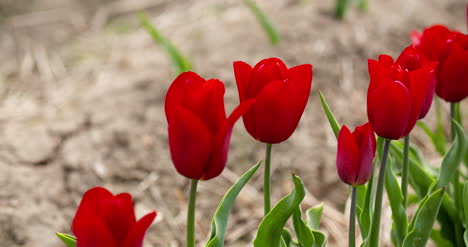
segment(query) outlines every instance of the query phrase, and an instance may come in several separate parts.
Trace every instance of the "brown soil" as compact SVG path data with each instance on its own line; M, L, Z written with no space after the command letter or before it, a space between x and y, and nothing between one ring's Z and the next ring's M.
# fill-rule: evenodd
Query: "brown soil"
M290 140L273 147L273 193L275 202L291 190L290 173L296 173L303 179L309 192L305 201L305 208L323 201L326 205L322 226L329 236L329 246L346 246L347 216L343 214L348 192L336 175L334 161L336 142L321 108L317 91L322 90L340 122L352 126L364 123L366 119L367 58L376 58L378 54L385 53L395 56L409 43L408 33L434 23L441 23L465 31L465 0L414 0L370 1L370 10L362 14L352 8L344 22L338 22L331 17L332 1L293 0L283 1L257 1L277 26L282 36L282 42L277 46L271 46L255 19L243 3L235 0L176 1L148 0L93 1L89 0L2 0L0 6L0 78L3 98L0 108L0 246L53 247L63 246L54 235L55 231L70 233L71 220L81 197L86 190L94 186L104 186L114 192L129 192L134 195L138 217L155 208L158 212L157 219L147 234L145 246L183 246L185 213L188 184L173 168L168 150L166 122L163 107L165 92L175 76L170 63L162 50L138 24L134 10L145 9L154 24L191 59L197 72L206 78L219 78L226 83L226 103L229 113L238 102L232 67L232 61L241 60L253 64L263 58L275 56L284 59L289 66L307 63L314 64L313 90L306 110L297 130ZM211 217L219 199L229 186L254 163L263 158L264 147L249 136L240 121L234 130L227 169L219 178L200 183L197 218L197 237L201 245L208 235ZM239 197L230 220L226 246L249 246L262 215L260 171ZM434 158L428 139L418 132L413 140ZM382 240L388 244L388 223ZM427 121L434 121L432 112Z

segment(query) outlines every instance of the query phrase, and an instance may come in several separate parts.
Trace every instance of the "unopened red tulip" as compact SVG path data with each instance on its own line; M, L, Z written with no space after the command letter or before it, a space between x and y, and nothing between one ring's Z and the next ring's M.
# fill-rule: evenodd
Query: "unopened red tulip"
M282 142L288 139L294 132L304 111L310 93L312 82L312 65L308 64L301 65L288 69L284 63L279 58L269 58L261 61L253 68L249 65L240 61L234 62L234 70L239 93L239 97L241 102L253 99L257 99L254 105L243 117L244 125L251 136L261 142L273 144Z
M357 127L354 132L350 131L347 126L343 126L340 131L338 137L337 160L337 171L342 181L349 185L354 186L365 184L371 177L373 169L373 161L375 156L376 146L376 141L374 132L370 123L365 124Z
M131 194L125 193L119 194L115 196L105 189L100 187L96 187L86 192L82 199L73 221L72 229L77 239L77 247L135 247L142 247L145 233L148 228L156 217L156 212L149 213L138 221L136 221Z
M438 63L426 63L415 69L411 64L402 57L400 61L402 64L395 63L391 57L387 55L381 55L378 61L369 58L369 68L370 82L367 97L367 112L369 121L376 133L382 137L395 140L405 136L411 131L419 118L426 113L427 109L428 99L432 97L431 90L433 86L436 67Z
M184 72L177 77L168 90L165 103L165 109L168 125L169 144L172 158L175 167L180 174L190 179L203 180L207 180L216 177L222 172L226 165L228 152L232 130L235 123L253 104L254 100L246 101L242 102L227 119L225 112L224 99L225 88L223 83L216 79L205 80L194 72Z

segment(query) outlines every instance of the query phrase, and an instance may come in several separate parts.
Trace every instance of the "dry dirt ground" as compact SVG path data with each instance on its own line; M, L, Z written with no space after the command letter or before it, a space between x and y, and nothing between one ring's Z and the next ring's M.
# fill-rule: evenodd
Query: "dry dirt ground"
M465 0L370 0L370 10L364 14L352 9L344 22L335 21L331 15L333 1L303 0L259 0L258 4L268 13L282 35L282 42L277 46L271 46L255 19L240 0L171 1L167 0L84 0L0 0L0 83L2 96L0 110L0 247L63 247L54 235L55 231L70 232L71 221L80 198L86 190L94 186L104 186L114 192L132 192L138 217L155 208L159 215L147 234L145 246L183 246L188 181L176 173L169 156L166 125L163 107L165 92L175 76L172 66L162 50L139 25L134 11L144 9L152 22L190 58L196 71L206 78L219 78L226 83L226 103L229 113L238 102L232 67L232 61L241 60L253 64L263 58L275 56L284 59L289 66L307 63L314 64L313 88L308 105L298 128L290 140L273 147L273 193L275 202L291 190L290 173L296 173L304 179L308 192L304 206L309 207L323 201L326 206L322 226L329 236L329 246L345 246L347 233L345 207L348 191L337 177L334 164L336 143L319 103L318 90L323 91L340 122L354 127L366 121L365 105L368 80L366 59L385 53L395 56L409 43L408 32L435 23L442 23L465 31ZM240 121L234 129L227 170L219 178L200 183L197 218L197 237L201 245L208 235L210 220L219 199L229 186L254 163L263 158L264 146L250 138ZM230 222L226 246L249 246L262 215L262 180L260 171L238 198ZM419 132L413 140L433 159L437 160L427 138ZM388 244L388 223L382 240ZM427 121L433 123L432 111Z

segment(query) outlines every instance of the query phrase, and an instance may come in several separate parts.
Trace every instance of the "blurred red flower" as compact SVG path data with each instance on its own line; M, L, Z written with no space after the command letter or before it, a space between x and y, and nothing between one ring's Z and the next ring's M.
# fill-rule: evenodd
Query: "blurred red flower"
M224 98L225 88L223 83L216 79L205 80L194 72L184 72L177 77L168 90L165 103L165 109L168 125L169 145L173 162L178 172L187 178L201 180L207 180L218 176L223 170L226 164L232 130L235 123L253 104L254 100L242 102L233 112L228 118L226 118L224 102Z
M437 73L436 94L447 102L459 102L468 96L468 36L459 32L454 30L450 30L446 27L441 25L433 25L420 32L412 32L411 37L413 43L415 47L423 52L430 60L440 62L439 68Z
M340 131L338 137L337 160L336 162L338 174L342 181L349 185L354 186L365 184L369 179L372 174L373 166L373 161L375 156L376 146L376 141L374 132L369 122L365 124L357 127L354 132L350 132L347 126L343 126Z
M138 221L136 221L134 211L132 199L130 194L126 193L119 194L115 196L105 189L100 187L96 187L86 192L82 199L73 221L72 229L77 239L77 247L93 247L97 246L116 247L142 247L145 233L147 229L156 217L156 212L149 213Z
M253 68L244 62L238 61L233 63L240 101L243 102L252 99L257 99L254 105L243 117L244 125L251 136L262 142L271 144L283 142L289 138L295 130L303 113L308 100L312 84L312 65L308 64L301 65L288 69L284 63L279 58L269 58L261 61Z

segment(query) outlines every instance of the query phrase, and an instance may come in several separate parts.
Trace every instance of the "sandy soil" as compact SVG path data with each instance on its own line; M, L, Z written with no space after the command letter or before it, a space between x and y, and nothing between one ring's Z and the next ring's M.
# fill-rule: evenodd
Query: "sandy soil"
M159 215L147 235L145 246L182 246L188 185L187 180L177 174L170 161L163 105L166 90L175 77L172 66L163 52L140 26L134 10L144 9L154 24L191 59L197 72L206 78L219 78L226 83L226 103L229 113L238 102L232 67L232 61L241 60L253 64L263 58L275 56L283 59L290 66L306 63L314 64L313 88L307 108L297 130L290 140L273 147L273 193L275 202L291 190L290 173L296 173L303 179L309 192L304 204L307 208L323 200L326 208L322 226L329 236L329 246L344 246L347 233L345 207L348 191L336 176L334 160L336 142L322 111L317 92L322 90L340 122L354 127L366 121L365 105L368 80L366 59L385 53L395 56L409 43L408 32L435 23L442 23L465 31L464 0L413 0L371 1L369 11L363 14L353 8L344 22L335 21L331 15L332 1L293 0L283 1L258 0L259 4L271 17L282 35L282 42L277 46L271 46L255 19L242 2L233 0L178 1L148 0L93 1L71 0L2 0L0 4L0 77L2 98L0 112L0 247L24 247L62 246L54 235L55 231L70 232L71 221L82 194L92 186L105 186L115 193L132 192L138 217L155 208ZM197 220L198 238L200 244L207 238L211 218L218 200L226 189L248 168L263 157L264 147L249 136L240 121L234 129L228 167L221 177L200 183ZM262 215L261 189L262 181L259 173L239 197L230 220L226 246L249 246ZM419 131L413 140L433 159L438 161L427 139ZM433 122L432 112L426 121ZM387 233L382 240L388 244Z

